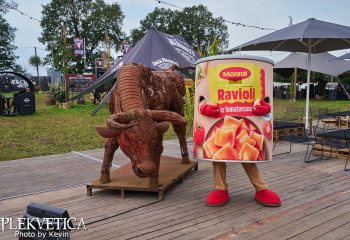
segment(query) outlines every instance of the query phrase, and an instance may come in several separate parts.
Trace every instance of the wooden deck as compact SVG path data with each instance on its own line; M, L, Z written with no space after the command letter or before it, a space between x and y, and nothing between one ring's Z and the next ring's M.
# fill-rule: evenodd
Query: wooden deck
M259 205L253 200L254 191L240 164L231 164L228 168L228 178L231 201L226 206L218 208L206 207L204 201L206 194L213 189L212 168L210 163L199 163L199 170L188 175L183 182L175 185L167 192L163 201L158 201L157 194L153 193L131 192L126 194L126 198L121 200L119 192L107 190L95 190L92 197L86 196L86 185L99 175L100 162L73 153L4 162L0 162L0 217L21 217L30 202L35 201L67 209L71 217L83 218L86 224L87 230L76 230L72 232L71 239L189 239L274 239L278 240L289 239L350 239L350 172L343 171L345 160L333 159L306 164L302 162L306 150L304 145L293 145L292 153L275 157L273 162L258 165L271 188L279 193L283 201L281 208L270 208ZM166 141L164 155L179 157L180 151L176 141ZM103 149L83 152L89 156L102 159ZM119 150L113 163L120 165L128 161ZM0 232L0 239L15 239L13 231L7 229L4 233ZM284 151L286 146L279 144L276 151Z

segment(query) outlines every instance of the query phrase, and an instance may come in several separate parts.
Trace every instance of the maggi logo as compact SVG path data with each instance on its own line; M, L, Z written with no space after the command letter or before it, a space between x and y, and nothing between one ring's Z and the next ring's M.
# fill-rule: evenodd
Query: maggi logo
M229 67L231 68L226 68L220 71L219 76L223 79L229 80L232 81L236 81L248 78L251 76L251 72L248 69L240 67Z

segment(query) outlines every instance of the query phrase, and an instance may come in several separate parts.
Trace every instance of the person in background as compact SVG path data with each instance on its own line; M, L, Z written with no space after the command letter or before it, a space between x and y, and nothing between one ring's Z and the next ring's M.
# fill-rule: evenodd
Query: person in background
M94 105L98 104L101 100L101 96L99 92L100 91L94 90L93 91L92 96L93 96L92 98L93 104L96 104Z
M123 56L127 54L131 47L129 43L127 42L129 41L124 40L122 43L122 48Z

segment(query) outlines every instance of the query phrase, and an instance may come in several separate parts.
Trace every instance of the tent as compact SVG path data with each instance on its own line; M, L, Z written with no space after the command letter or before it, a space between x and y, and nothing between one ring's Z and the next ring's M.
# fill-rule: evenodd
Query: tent
M335 58L335 56L327 52L324 53L312 54L311 53L310 71L322 73L335 77L349 70L350 70L350 61L341 60L337 61L329 61ZM274 69L277 73L281 72L285 69L293 69L295 68L307 70L308 69L307 62L307 58L308 54L304 53L291 53L290 55L275 64Z
M77 99L87 93L114 80L118 71L124 64L131 63L139 63L147 66L154 70L165 70L172 64L176 64L183 67L194 67L194 64L200 57L198 53L180 36L171 35L160 32L153 28L151 28L137 44L123 57L118 61L99 78L98 78L94 84L81 93L72 98L71 100ZM109 99L111 92L104 98L99 107ZM99 109L96 109L92 114L96 113Z
M346 54L340 56L333 59L331 60L341 60L350 59L350 53L346 53Z
M350 70L350 61L343 60L331 61L336 57L328 52L324 52L326 53L312 54L311 53L310 71L322 73L332 76L336 77ZM308 57L308 54L302 53L291 53L290 55L275 64L274 68L274 72L278 73L284 76L289 75L294 71L294 85L297 81L297 69L301 69L306 70L308 69L307 61ZM348 95L347 91L338 79L337 80L343 89L346 94ZM295 98L295 91L294 96Z

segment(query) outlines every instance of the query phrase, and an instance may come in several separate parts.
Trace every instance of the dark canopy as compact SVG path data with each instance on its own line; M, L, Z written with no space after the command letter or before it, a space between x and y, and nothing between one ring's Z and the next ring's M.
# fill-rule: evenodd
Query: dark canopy
M15 75L19 77L27 83L29 88L30 88L30 90L34 92L35 90L34 84L33 84L31 80L22 74L16 72L6 71L0 71L0 75L4 74ZM2 79L1 77L0 80L0 84L1 86Z
M350 27L314 19L315 18L311 18L306 21L284 28L236 47L225 51L229 52L241 50L263 50L280 51L301 52L308 53L308 62L306 105L306 119L309 119L309 95L310 71L311 53L319 53L336 50L345 49L350 47ZM304 128L309 129L308 122L307 120Z
M179 66L186 67L194 66L195 61L200 57L196 51L180 36L175 36L162 33L154 29L150 29L144 36L128 53L109 69L90 87L83 92L73 98L73 100L78 98L91 91L113 80L121 66L128 63L140 63L145 65L154 70L166 70L171 64L175 64Z
M350 27L319 20L312 18L299 23L276 31L236 47L227 50L224 52L231 52L241 50L263 50L280 51L303 52L308 53L311 49L311 53L319 53L349 48L350 46Z

